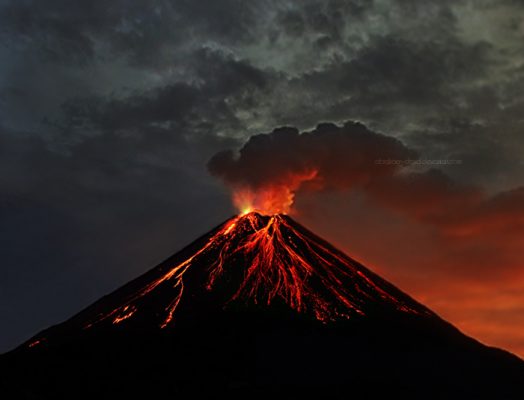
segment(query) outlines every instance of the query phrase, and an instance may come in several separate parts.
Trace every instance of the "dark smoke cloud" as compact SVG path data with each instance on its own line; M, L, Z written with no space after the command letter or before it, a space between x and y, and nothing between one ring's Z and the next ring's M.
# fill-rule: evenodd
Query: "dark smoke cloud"
M457 181L441 170L432 168L417 170L408 166L410 160L416 161L417 153L393 137L374 132L361 123L349 121L341 126L330 123L319 124L314 130L300 133L298 129L291 127L276 128L270 133L254 135L236 152L229 150L217 153L208 163L210 173L219 178L234 191L245 189L262 192L275 187L286 187L294 194L301 189L312 191L341 191L356 190L365 194L367 198L383 208L437 228L445 235L476 235L480 233L485 236L502 231L520 234L524 232L524 186L490 195L483 187ZM307 173L317 171L314 175Z
M326 189L341 188L350 188L356 185L363 185L376 177L391 174L401 167L395 163L383 164L380 160L389 159L401 160L416 159L416 152L406 147L397 139L371 131L361 123L350 121L341 126L330 123L319 124L313 131L300 133L296 128L288 127L278 128L269 133L252 136L237 153L231 150L218 153L207 163L211 174L221 179L229 186L236 188L248 188L255 191L278 185L293 185L297 176L305 176L312 171L317 171L311 183L313 187Z

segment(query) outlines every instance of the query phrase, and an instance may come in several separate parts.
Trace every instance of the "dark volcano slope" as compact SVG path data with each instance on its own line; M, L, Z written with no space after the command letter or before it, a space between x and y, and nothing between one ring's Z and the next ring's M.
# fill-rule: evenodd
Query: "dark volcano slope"
M507 352L487 347L464 335L428 309L286 216L263 216L253 213L229 220L150 271L100 300L67 321L42 332L18 348L0 358L0 396L7 399L174 398L268 398L307 398L524 399L524 362Z

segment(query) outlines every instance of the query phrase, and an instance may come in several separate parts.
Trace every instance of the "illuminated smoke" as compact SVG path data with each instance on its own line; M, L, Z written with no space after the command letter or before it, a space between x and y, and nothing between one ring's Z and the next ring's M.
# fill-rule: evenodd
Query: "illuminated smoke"
M414 159L418 156L396 139L371 131L360 123L348 122L341 126L330 124L320 124L312 131L300 133L296 128L285 127L276 129L270 133L253 135L237 153L231 150L218 153L208 163L209 172L224 182L232 190L233 202L242 213L255 209L266 214L287 213L292 206L295 194L298 190L349 189L356 185L362 185L379 176L389 175L402 167L397 164L381 164L376 160L393 159Z

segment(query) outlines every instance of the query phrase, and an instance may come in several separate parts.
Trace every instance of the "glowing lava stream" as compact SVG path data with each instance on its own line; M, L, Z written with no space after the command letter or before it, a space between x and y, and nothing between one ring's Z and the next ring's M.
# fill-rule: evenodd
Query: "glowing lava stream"
M190 267L203 268L209 273L205 287L210 290L220 283L222 277L238 274L238 268L243 268L241 281L233 288L231 298L225 302L240 300L269 305L278 298L298 312L310 312L317 319L324 322L366 314L366 304L381 304L405 312L419 314L430 314L431 312L341 252L334 249L317 237L305 231L289 217L278 214L265 216L252 211L233 218L220 227L199 250L191 256L145 284L126 299L123 303L107 312L100 312L85 325L84 330L108 319L115 325L130 320L141 311L144 301L150 296L168 290L169 298L159 313L159 326L163 328L171 324L177 308L183 299L184 287L183 276Z

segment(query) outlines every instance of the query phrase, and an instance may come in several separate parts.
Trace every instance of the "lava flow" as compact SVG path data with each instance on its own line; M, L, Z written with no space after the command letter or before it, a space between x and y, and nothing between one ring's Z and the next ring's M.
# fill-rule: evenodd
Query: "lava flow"
M370 311L379 308L418 314L433 315L430 311L355 261L316 236L287 216L282 214L262 215L256 212L250 212L232 218L202 240L195 250L174 265L169 266L161 265L136 281L132 292L122 295L108 304L113 304L109 310L105 302L103 309L94 306L96 313L92 312L83 327L87 329L108 321L112 324L128 323L141 316L155 314L158 327L167 327L175 321L176 311L182 304L190 305L190 299L184 296L186 277L194 272L204 276L199 284L203 292L212 292L218 288L221 293L227 293L227 298L223 298L223 306L227 307L232 302L242 302L246 304L269 305L276 301L282 302L297 312L308 314L321 321L326 322L366 315Z

